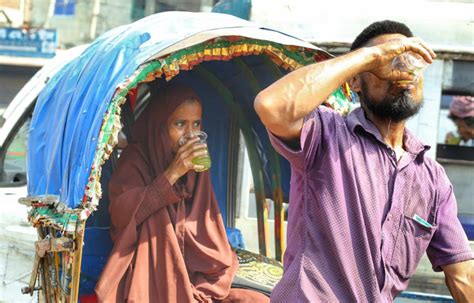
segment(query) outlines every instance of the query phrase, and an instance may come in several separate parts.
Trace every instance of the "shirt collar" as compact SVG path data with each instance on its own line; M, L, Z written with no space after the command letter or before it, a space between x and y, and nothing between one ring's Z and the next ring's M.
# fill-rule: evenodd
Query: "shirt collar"
M382 138L380 133L376 127L371 121L367 119L364 112L362 108L357 108L350 113L347 118L347 122L350 129L355 132L356 127L360 127L362 129L367 133L372 135L381 143L386 146L386 144ZM424 144L409 130L405 126L404 132L403 141L405 149L411 154L418 155L425 152L430 149L430 146Z

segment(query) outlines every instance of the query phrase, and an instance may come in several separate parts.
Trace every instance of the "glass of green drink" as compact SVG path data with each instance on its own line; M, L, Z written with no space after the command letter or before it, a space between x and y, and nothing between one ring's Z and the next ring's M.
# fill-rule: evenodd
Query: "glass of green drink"
M195 132L191 132L184 135L179 139L178 143L181 147L183 145L188 141L196 137L199 137L199 140L195 143L198 144L206 144L205 148L207 152L207 137L208 137L206 133L202 131L197 131ZM198 172L202 172L208 170L211 166L211 160L208 151L206 155L199 156L192 159L192 163L196 165L200 165L204 167L203 168L195 171Z
M421 56L415 53L411 52L406 52L394 58L392 62L392 68L396 70L407 72L415 78L411 81L398 81L404 83L417 83L419 80L424 70L428 65Z

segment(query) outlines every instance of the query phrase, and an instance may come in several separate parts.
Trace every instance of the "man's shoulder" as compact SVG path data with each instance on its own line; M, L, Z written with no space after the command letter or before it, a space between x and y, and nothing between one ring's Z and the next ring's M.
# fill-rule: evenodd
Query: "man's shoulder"
M445 182L448 178L444 168L441 164L434 159L425 154L423 157L422 165L428 174L436 183L441 182Z
M444 172L444 169L442 165L437 161L431 157L425 154L423 156L423 165L428 169L435 172Z
M321 105L313 110L312 112L305 117L305 121L316 118L319 118L322 122L327 123L332 121L333 122L345 122L347 116L344 116L332 108L325 105Z

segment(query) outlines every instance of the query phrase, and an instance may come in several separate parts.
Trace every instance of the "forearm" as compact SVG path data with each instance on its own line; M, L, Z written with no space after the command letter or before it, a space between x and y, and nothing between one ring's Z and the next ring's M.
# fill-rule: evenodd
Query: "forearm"
M135 215L135 219L137 226L144 222L147 218L160 209L168 205L179 202L180 198L173 192L172 186L163 174L155 179L152 183L147 186L144 198Z
M299 121L321 104L327 99L329 95L344 83L359 73L367 70L375 57L374 53L366 48L362 48L346 55L304 67L290 73L273 84L258 94L255 101L255 108L263 123L268 129L277 135L281 135Z
M174 185L176 182L181 176L177 173L170 167L163 172L164 177L169 181L170 185Z
M471 273L471 278L461 279L451 279L453 280L446 279L446 283L451 294L457 303L458 302L469 302L468 298L474 298L474 278L473 280L472 275Z
M455 270L448 270L444 267L446 285L447 285L449 289L451 294L456 302L470 302L474 296L474 260L471 260L455 264L456 267Z

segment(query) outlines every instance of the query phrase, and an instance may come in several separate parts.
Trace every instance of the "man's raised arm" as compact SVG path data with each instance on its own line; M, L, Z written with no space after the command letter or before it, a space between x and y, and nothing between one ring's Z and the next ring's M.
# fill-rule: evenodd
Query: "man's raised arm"
M410 74L392 69L391 62L393 58L404 52L411 51L418 53L430 64L435 54L417 38L407 38L402 40L391 41L377 46L361 48L342 56L304 67L290 73L274 83L257 95L254 105L256 111L263 123L269 131L286 141L293 142L299 138L303 124L303 118L326 100L331 93L344 83L352 79L361 72L370 72L382 79L396 81L413 79Z

